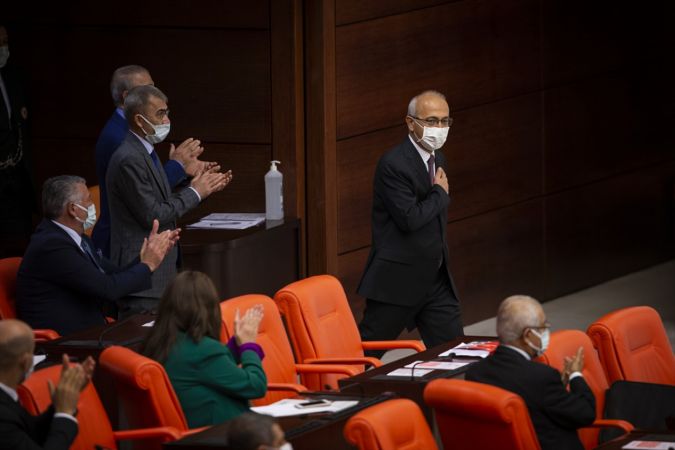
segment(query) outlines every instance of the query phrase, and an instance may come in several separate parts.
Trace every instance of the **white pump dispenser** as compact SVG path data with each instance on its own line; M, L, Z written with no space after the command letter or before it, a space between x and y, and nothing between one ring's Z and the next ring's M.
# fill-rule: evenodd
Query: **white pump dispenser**
M272 160L270 169L265 176L266 214L266 220L280 220L284 218L283 207L283 176L281 172L277 170L277 164L281 164L280 161Z

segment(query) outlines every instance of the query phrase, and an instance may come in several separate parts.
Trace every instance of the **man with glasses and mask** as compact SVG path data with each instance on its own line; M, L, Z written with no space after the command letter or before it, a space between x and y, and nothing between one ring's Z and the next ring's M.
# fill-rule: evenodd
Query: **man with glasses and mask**
M449 117L449 107L443 95L435 91L425 91L410 100L406 122L409 133L402 143L381 157L375 171L372 213L372 247L358 290L359 294L367 298L366 307L359 329L363 341L396 339L406 327L410 330L417 327L425 344L429 348L463 335L460 306L457 294L448 266L449 262L446 229L448 206L450 202L448 180L445 172L446 160L440 149L444 144L453 119ZM368 352L373 356L379 356L382 352Z
M595 397L582 376L584 360L583 347L579 348L575 356L566 358L563 374L551 367L531 360L543 353L548 345L550 328L540 303L529 296L511 296L500 304L497 315L497 333L501 344L491 356L470 366L465 379L492 385L512 392L522 397L527 407L542 450L553 449L584 449L577 435L577 429L592 424L595 418Z
M176 229L176 221L213 193L224 189L232 178L231 171L222 174L218 165L203 170L190 180L189 186L173 192L154 146L164 140L169 133L171 126L166 95L152 84L132 88L125 97L124 110L129 129L125 139L113 155L108 166L106 177L109 209L111 220L111 259L119 265L128 264L138 254L155 218L159 221L160 231ZM177 271L178 248L173 248L153 275L151 288L118 300L120 319L144 311L154 311L164 290Z
M83 233L96 222L96 211L83 177L63 175L51 178L45 181L42 194L43 209L45 217L33 234L18 271L16 308L18 317L34 328L53 329L63 335L105 323L104 308L110 303L133 292L148 289L151 285L152 274L160 265L166 254L178 239L178 231L167 231L157 234L159 223L155 221L133 259L124 267L119 267L99 255L88 236Z

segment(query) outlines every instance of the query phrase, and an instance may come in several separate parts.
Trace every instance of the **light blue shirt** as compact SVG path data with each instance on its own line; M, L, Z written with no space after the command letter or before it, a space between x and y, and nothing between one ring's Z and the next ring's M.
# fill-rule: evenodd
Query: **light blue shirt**
M53 223L58 226L66 232L73 240L77 245L80 249L81 247L81 243L82 239L81 235L71 228L60 223L54 220L52 220Z

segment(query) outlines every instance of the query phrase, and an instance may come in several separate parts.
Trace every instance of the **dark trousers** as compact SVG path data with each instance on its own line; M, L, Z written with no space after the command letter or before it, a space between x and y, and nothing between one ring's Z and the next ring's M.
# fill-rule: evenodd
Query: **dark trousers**
M417 327L426 347L430 348L464 335L459 300L453 295L451 285L446 271L443 266L424 299L416 305L410 306L396 305L370 299L367 300L363 318L358 327L363 341L396 340L406 326L410 331ZM382 357L383 351L366 352L368 356Z

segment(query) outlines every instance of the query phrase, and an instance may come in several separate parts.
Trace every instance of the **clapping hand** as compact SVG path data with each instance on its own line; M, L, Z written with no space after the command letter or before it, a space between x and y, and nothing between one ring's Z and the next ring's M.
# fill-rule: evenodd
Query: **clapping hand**
M243 317L240 317L239 309L236 310L234 322L235 338L239 345L249 342L255 342L258 332L259 325L262 319L264 314L262 305L258 304L248 309L245 313Z
M576 372L580 372L583 370L584 362L584 351L583 347L579 347L574 357L567 356L564 360L564 367L561 376L562 381L565 386L569 383L569 378L572 373Z

